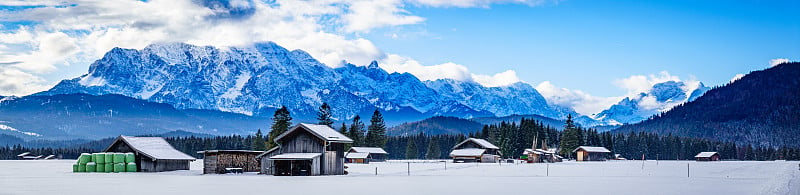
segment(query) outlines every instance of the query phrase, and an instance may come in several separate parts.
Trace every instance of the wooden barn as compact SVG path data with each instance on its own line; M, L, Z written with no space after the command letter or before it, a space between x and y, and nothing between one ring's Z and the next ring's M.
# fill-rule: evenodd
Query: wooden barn
M111 145L104 150L104 152L127 153L134 153L137 166L137 172L158 172L180 170L189 170L189 162L196 160L196 159L188 155L173 148L167 141L160 137L141 137L119 136Z
M483 139L470 138L461 142L454 146L452 151L449 156L453 158L453 162L474 162L491 163L495 163L499 161L501 153L498 147L491 143Z
M545 140L541 145L541 148L535 149L538 144L538 139L534 138L533 141L532 148L524 150L522 155L527 157L525 160L529 163L545 163L562 162L562 157L556 154L558 149L552 148L548 148Z
M604 147L583 146L579 146L579 147L573 150L572 153L576 153L576 160L579 161L604 161L608 159L608 155L612 152L610 151Z
M204 165L203 174L223 174L231 172L260 172L260 163L255 157L265 152L263 151L237 150L207 150L197 152L204 155L203 161Z
M387 152L381 148L373 147L351 147L348 151L346 155L346 163L363 163L367 164L370 162L382 162L386 161Z
M695 157L697 162L698 161L718 161L720 160L720 156L718 152L699 152Z
M328 126L301 123L275 138L277 146L255 157L261 161L261 173L279 176L302 176L325 175L341 175L345 174L344 166L345 156L344 145L354 141Z

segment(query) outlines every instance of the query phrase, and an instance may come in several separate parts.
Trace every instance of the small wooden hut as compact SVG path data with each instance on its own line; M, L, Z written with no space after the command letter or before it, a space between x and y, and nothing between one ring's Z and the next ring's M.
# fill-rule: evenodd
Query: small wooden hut
M496 163L500 158L501 153L498 147L491 143L483 139L470 138L461 142L454 146L450 154L453 159L453 162L473 162L492 163Z
M160 137L141 137L119 136L114 142L103 151L106 152L129 153L134 153L137 166L137 172L158 172L180 170L189 170L189 164L196 159L188 155L173 148L167 141Z
M562 162L562 157L556 154L557 149L553 148L548 148L546 141L543 141L540 149L535 149L538 144L538 139L534 137L533 143L531 149L525 149L522 155L527 157L526 158L527 163L539 163L546 162L544 163Z
M204 155L203 161L204 165L204 174L224 174L229 172L233 169L241 170L243 172L260 172L260 163L255 157L264 152L265 151L236 150L207 150L204 151L197 152Z
M718 152L699 152L695 157L697 162L698 161L718 161L720 160L720 156Z
M344 145L353 142L353 140L343 135L337 131L327 126L301 123L293 127L286 132L276 137L275 142L279 145L255 157L261 160L261 173L279 176L301 176L324 175L341 175L345 174L344 165L345 156L344 151Z
M373 147L351 147L348 151L346 155L346 163L362 163L367 164L370 162L382 162L386 161L387 152L381 148Z
M576 160L579 161L604 161L608 159L608 155L612 152L610 151L604 147L583 146L579 146L579 147L573 150L572 153L576 153Z

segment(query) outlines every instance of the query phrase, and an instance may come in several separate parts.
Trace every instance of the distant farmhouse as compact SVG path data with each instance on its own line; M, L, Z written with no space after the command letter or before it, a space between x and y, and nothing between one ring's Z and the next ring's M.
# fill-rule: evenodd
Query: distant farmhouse
M29 152L23 152L25 153L18 154L17 157L20 160L38 160L42 158L42 155L34 155Z
M720 160L720 156L718 152L699 152L695 157L697 162L698 161L718 161Z
M346 155L346 163L362 163L367 164L371 162L382 162L386 161L387 152L381 148L371 147L351 147L348 151Z
M203 161L204 165L203 172L205 174L220 174L231 173L254 172L260 172L260 163L255 157L264 152L265 151L235 150L206 150L197 152L204 155Z
M572 153L576 153L576 160L579 161L603 161L607 160L608 156L611 152L612 151L610 151L604 147L583 146L579 146L579 147L573 150Z
M114 142L104 150L104 152L125 153L133 153L135 156L135 162L138 166L136 172L157 172L181 170L189 170L189 165L191 161L195 161L195 158L177 150L170 145L167 141L160 137L141 137L119 136Z
M501 154L498 147L491 143L483 139L469 138L454 146L452 151L449 156L453 158L453 162L475 162L490 163L494 163L498 162Z
M303 176L326 175L341 175L345 174L344 165L345 157L344 150L345 144L352 143L353 140L343 135L337 131L327 126L301 123L275 138L277 146L257 156L256 159L260 159L261 165L261 173L279 176Z
M556 154L558 149L552 148L548 148L546 142L543 142L540 149L535 149L538 144L538 141L535 137L531 149L525 149L522 154L525 158L528 163L540 163L544 162L545 163L562 162L562 157Z

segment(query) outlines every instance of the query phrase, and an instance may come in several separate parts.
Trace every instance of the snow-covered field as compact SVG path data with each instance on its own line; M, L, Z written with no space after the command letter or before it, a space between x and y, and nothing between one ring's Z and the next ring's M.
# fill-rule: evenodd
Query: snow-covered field
M800 177L799 162L705 162L683 161L618 161L596 162L567 162L552 164L460 164L446 163L434 161L408 163L401 161L367 164L348 164L351 175L341 176L294 177L279 177L250 174L236 175L202 175L202 160L192 163L192 170L160 173L71 173L73 160L56 160L52 161L0 161L0 194L141 194L146 191L155 194L224 194L253 192L263 194L281 193L312 194L495 194L538 194L542 193L579 194L794 194L800 194ZM687 177L687 163L689 167L689 177ZM407 171L410 164L410 177ZM377 167L378 175L374 175Z

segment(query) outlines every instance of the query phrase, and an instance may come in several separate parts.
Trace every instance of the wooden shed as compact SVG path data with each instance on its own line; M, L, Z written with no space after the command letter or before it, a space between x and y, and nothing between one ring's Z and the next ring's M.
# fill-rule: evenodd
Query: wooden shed
M196 159L188 155L173 148L167 141L160 137L141 137L119 136L114 142L103 151L106 152L129 153L134 153L137 166L137 172L158 172L180 170L189 170L189 164Z
M363 163L367 164L370 162L382 162L386 161L387 152L381 148L373 147L351 147L348 151L346 155L346 163Z
M579 146L579 147L573 150L572 153L576 153L576 160L579 161L604 161L608 159L608 155L612 152L610 151L604 147L583 146Z
M697 162L698 161L718 161L720 160L720 156L718 152L699 152L695 157Z
M301 123L293 127L286 132L276 137L275 142L279 145L255 157L261 160L261 173L279 176L301 176L324 175L341 175L345 174L344 166L345 156L344 145L353 142L353 140L343 135L337 131L327 126Z
M222 174L227 173L232 169L240 170L243 172L260 172L260 163L255 157L265 152L263 151L239 150L207 150L197 152L204 155L203 161L204 165L204 174Z
M454 146L450 154L453 159L453 162L474 162L491 163L495 163L499 161L501 154L498 147L491 143L483 139L474 138L470 138L461 142Z

